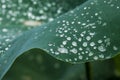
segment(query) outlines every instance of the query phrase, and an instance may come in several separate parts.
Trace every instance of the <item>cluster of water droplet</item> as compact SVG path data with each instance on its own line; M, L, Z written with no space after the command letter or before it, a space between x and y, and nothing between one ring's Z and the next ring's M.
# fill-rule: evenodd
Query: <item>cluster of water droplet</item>
M51 1L43 0L44 1L36 0L31 0L27 1L23 0L0 0L0 57L2 57L6 54L3 53L5 52L11 47L11 43L16 37L20 35L25 31L31 29L31 27L25 27L28 26L38 26L42 24L40 23L44 23L49 21L53 21L54 19L55 18L65 12L69 10L70 9L74 8L76 6L70 6L70 5L67 1L62 2L58 3L60 2L56 0ZM63 7L64 4L66 4L66 7ZM69 9L67 8L68 6L69 8Z
M60 15L64 12L65 12L72 8L74 8L74 6L70 6L70 4L66 1L58 2L60 1L55 0L51 1L53 0L49 1L45 0L46 1L42 0L44 1L40 0L42 1L38 0L28 0L30 1L18 0L19 1L14 0L10 1L12 0L0 0L0 24L5 23L9 20L10 22L15 24L18 23L16 24L21 23L30 20L37 21L41 22L39 23L44 22L53 21L54 18ZM63 7L64 3L67 6L65 7ZM69 9L68 9L67 7L69 7Z
M108 51L107 49L111 49L109 47L111 46L113 51L117 51L118 49L115 45L111 45L111 38L109 34L104 34L101 36L102 33L99 33L98 29L99 30L105 29L109 26L107 22L104 21L105 18L103 17L104 13L102 10L94 11L92 13L94 6L98 4L97 1L97 0L92 2L91 2L89 6L86 6L82 8L76 8L76 11L70 11L66 16L70 17L70 19L68 18L64 18L64 20L58 20L57 23L59 25L56 30L56 37L61 39L61 43L59 45L51 42L50 44L47 44L51 47L50 50L51 53L54 54L59 57L59 55L65 55L67 56L65 60L68 61L76 62L82 60L82 61L87 60L96 60L100 59L109 58L111 57L111 54L110 53L106 54L104 53ZM114 8L119 9L119 6L114 4L113 1L113 0L106 0L102 2L105 5L109 3L109 5L114 5L114 6ZM113 6L109 6L112 7L113 7ZM53 47L55 48L52 48Z
M87 6L80 8L79 7L72 11L71 11L63 16L67 16L68 17L64 19L62 18L61 20L61 17L56 20L59 20L55 23L59 26L56 26L55 34L56 38L60 38L61 40L57 45L52 41L47 45L51 47L50 48L49 51L57 56L60 55L65 54L68 56L74 55L76 57L72 58L64 59L67 61L73 61L88 60L92 60L92 59L96 60L110 57L110 55L105 56L104 52L106 52L108 47L111 46L111 39L109 35L102 35L102 38L98 30L100 29L104 29L103 30L108 27L108 23L105 21L104 20L104 12L100 9L95 9L97 11L93 11L95 7L96 6L98 5L98 0L94 0ZM51 21L53 21L54 18L63 13L65 9L64 8L61 4L56 4L58 3L54 1L52 2L47 2L36 0L30 0L29 2L21 0L18 1L14 0L13 1L7 0L1 0L0 3L0 13L1 11L0 18L0 25L3 25L4 24L8 26L12 23L17 24L21 23L26 26L26 25L30 24L31 25L38 25L42 22ZM22 30L18 30L17 33L19 34L16 34L15 29L11 30L11 31L3 26L2 26L1 31L1 35L0 33L1 38L0 41L0 45L3 47L0 47L0 53L2 53L10 47L12 45L7 45L18 35L19 35ZM107 5L109 5L107 7L113 8L119 10L119 5L115 5L114 2L116 2L119 0L101 0L104 1L100 4ZM118 49L115 45L111 48L115 51L119 50ZM95 36L100 36L98 39L94 39L97 37ZM39 37L35 37L36 40ZM7 23L6 21L11 21ZM51 32L52 32L52 30L48 30ZM98 54L94 53L97 52ZM5 48L4 46L5 44Z

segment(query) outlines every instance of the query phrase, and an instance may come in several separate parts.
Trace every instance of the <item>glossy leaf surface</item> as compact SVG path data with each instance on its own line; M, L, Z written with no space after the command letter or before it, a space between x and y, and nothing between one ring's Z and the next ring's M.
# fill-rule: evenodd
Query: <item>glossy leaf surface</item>
M6 72L17 57L28 50L36 48L41 49L45 51L49 54L58 59L66 62L75 63L80 63L97 60L102 60L111 58L116 55L119 51L120 53L120 22L119 24L120 18L120 1L118 0L88 0L83 4L79 6L75 9L68 12L69 13L64 14L53 21L36 28L30 30L26 32L19 37L12 41L7 48L7 52L1 53L2 55L0 59L1 70L0 74L1 76Z

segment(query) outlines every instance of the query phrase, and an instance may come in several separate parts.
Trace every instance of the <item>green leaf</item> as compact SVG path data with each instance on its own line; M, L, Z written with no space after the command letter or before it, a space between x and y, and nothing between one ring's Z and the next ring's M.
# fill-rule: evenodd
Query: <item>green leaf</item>
M5 56L1 56L0 61L0 76L2 77L6 72L17 57L27 51L31 49L37 48L41 50L41 49L45 51L49 54L58 59L66 62L75 63L80 63L97 60L101 60L108 59L114 56L119 52L120 52L120 25L119 21L120 19L120 1L118 0L91 0L87 1L83 4L75 9L59 17L53 21L36 28L33 29L26 32L22 35L14 40L14 41L10 43L10 48L2 54Z
M52 21L53 19L71 9L72 9L78 5L84 2L86 0L75 0L76 2L75 1L74 5L72 0L67 1L67 0L62 1L52 0L44 0L38 1L40 0L32 1L21 1L23 0L18 1L14 0L10 1L5 1L1 0L0 3L0 34L0 63L7 63L5 62L7 61L1 58L2 57L8 58L7 57L5 53L11 45L10 45L13 40L18 36L20 35L27 30L32 29L32 28L42 24L48 22ZM0 71L0 79L3 76L5 72ZM6 66L5 66L3 67L8 67ZM0 69L1 71L2 69L2 68ZM72 3L73 5L71 6ZM60 4L57 4L58 3ZM0 65L1 67L1 64ZM7 69L6 70L7 72Z

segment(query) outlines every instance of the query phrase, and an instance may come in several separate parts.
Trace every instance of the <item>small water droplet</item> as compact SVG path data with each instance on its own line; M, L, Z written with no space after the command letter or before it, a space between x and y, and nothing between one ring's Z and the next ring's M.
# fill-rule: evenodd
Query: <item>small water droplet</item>
M92 37L88 36L85 38L89 41L91 38Z
M73 41L72 44L73 46L77 46L77 42Z
M91 41L90 46L95 46L95 44L96 43L92 42Z
M78 52L77 49L74 48L70 50L72 53L76 54Z
M83 59L83 56L79 56L79 59Z
M72 37L67 37L67 41L68 39L70 42L71 38Z
M115 50L115 51L119 49L115 46L113 46L113 50Z
M87 42L83 42L83 47L87 47Z
M102 40L98 40L98 43L102 43L103 41Z
M62 44L65 45L67 44L67 41L63 41Z
M95 53L91 52L90 51L89 56L91 56Z
M4 28L3 27L2 32L8 32L8 29Z
M99 51L104 52L106 51L106 48L103 46L99 46L98 49Z
M61 53L68 53L68 49L63 47L62 48L58 48L58 51Z
M98 57L96 56L93 57L94 60L98 60Z

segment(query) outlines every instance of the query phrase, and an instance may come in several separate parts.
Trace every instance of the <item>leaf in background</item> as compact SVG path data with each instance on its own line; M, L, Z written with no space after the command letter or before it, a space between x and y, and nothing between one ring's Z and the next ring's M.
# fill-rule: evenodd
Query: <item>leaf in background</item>
M92 80L113 80L110 78L114 78L112 77L116 78L116 76L114 74L114 68L115 70L114 61L111 59L107 60L101 61L92 62L91 65L91 75L92 73L91 77L92 75Z
M27 52L23 55L22 55L18 58L17 59L10 69L9 70L7 74L6 74L2 80L29 80L27 79L32 80L85 80L86 76L85 73L85 69L84 64L74 65L60 61L56 59L55 59L44 52L42 51L36 50L38 49L35 49L31 50Z
M117 77L120 77L120 55L119 55L115 57L114 56L114 61L115 69L115 73Z
M120 16L120 1L118 0L90 0L73 10L65 14L60 17L49 23L28 31L21 36L16 39L10 44L11 46L4 54L4 56L0 58L1 70L0 75L3 76L17 57L23 53L29 50L34 48L38 48L43 50L47 52L51 55L60 60L72 63L78 63L90 61L108 59L116 55L120 50L120 37L120 31L120 22L119 24ZM113 14L116 13L115 15Z

